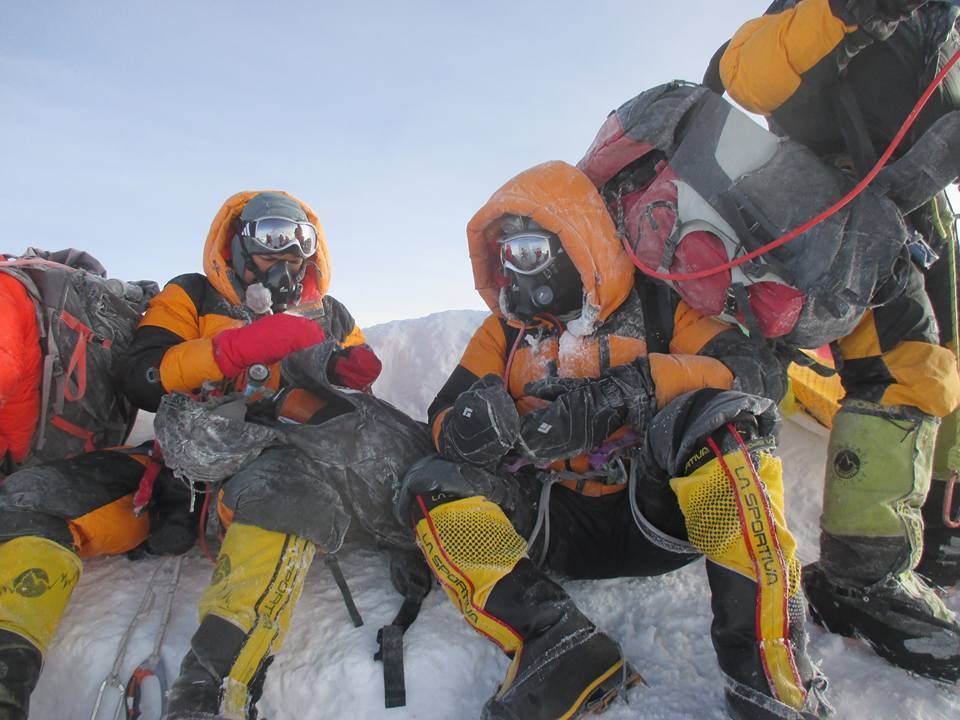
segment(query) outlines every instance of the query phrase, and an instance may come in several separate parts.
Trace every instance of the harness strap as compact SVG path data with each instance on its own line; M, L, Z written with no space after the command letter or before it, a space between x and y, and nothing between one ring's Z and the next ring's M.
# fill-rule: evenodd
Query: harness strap
M626 488L626 483L605 483L596 478L608 478L611 472L607 467L582 473L567 471L556 471L540 476L542 486L537 511L537 518L533 529L527 540L528 547L532 547L542 531L544 535L542 548L536 561L537 566L542 566L546 558L550 541L550 526L549 507L552 488L556 483L587 497L598 497L622 491ZM617 458L616 462L623 468L622 460Z
M570 479L559 481L559 485L587 497L600 497L621 492L628 487L624 484L608 484L601 481L594 480L580 479L577 480Z

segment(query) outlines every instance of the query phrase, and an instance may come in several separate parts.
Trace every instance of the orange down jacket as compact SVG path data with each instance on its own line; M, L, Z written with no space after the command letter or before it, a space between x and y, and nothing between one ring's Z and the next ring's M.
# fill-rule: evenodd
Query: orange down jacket
M39 332L34 304L24 287L17 279L4 273L0 273L0 307L4 308L0 316L0 460L10 454L14 462L19 463L26 457L39 419L42 366Z

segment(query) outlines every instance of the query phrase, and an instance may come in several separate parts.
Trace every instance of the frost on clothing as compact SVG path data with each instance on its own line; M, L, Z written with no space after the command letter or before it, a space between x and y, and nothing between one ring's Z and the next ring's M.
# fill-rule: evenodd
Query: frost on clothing
M227 482L221 497L223 515L234 521L309 538L328 554L339 550L353 520L376 540L394 547L412 547L412 535L394 518L393 505L400 478L407 467L431 451L425 428L385 402L367 394L345 392L320 379L317 367L326 365L324 347L294 353L283 361L283 375L289 382L323 397L337 411L318 424L275 423L272 418L250 423L243 398L239 395L199 402L176 392L163 399L155 421L158 440L165 449L165 462L178 477L197 482Z
M254 706L272 657L280 647L316 545L338 549L351 517L334 488L324 482L324 472L302 450L251 440L252 434L241 436L247 454L235 459L228 477L208 474L218 465L217 442L227 451L236 438L222 432L223 424L212 422L181 427L181 431L202 431L192 472L200 480L225 480L215 506L226 529L218 570L200 604L201 625L169 695L169 716L224 712L232 716ZM21 678L0 677L0 711L26 713L46 639L58 624L82 565L79 558L126 552L141 547L151 552L180 553L192 546L197 527L194 489L163 468L157 475L146 514L133 513L133 498L147 467L156 471L160 458L145 446L86 454L14 473L0 487L1 553L18 554L23 547L28 559L49 576L64 575L58 602L19 604L0 592L0 662L13 662L11 653L38 660ZM321 235L304 268L303 287L293 311L304 317L270 316L270 328L286 336L266 349L248 341L260 319L240 301L247 278L236 276L229 261L229 242L238 231L235 220L254 197L291 213L295 222L317 221L308 207L286 194L244 192L229 198L213 222L206 244L204 274L176 277L149 305L119 373L118 382L135 405L153 410L167 391L227 393L243 388L244 379L226 379L213 351L218 334L246 325L242 351L232 353L237 372L256 362L257 350L268 352L272 365L264 395L288 398L297 390L281 371L279 359L300 347L324 345L323 362L310 365L310 374L328 377L331 353L364 340L348 311L325 292L329 282L329 264ZM15 581L10 563L0 563L0 586ZM172 468L183 472L175 461L183 436L168 442ZM262 261L272 268L288 269L282 254ZM244 422L245 408L242 402L237 413L222 420ZM366 368L371 375L379 364L368 350ZM418 425L407 421L423 446L427 443ZM77 569L69 578L58 569L72 562ZM377 447L372 454L388 453L391 448ZM389 472L376 477L389 483ZM280 421L267 413L271 425Z
M228 199L213 221L204 246L204 274L188 274L175 277L150 304L138 330L120 381L125 391L141 408L155 410L163 393L171 391L192 392L205 381L219 382L225 378L213 355L213 339L220 331L239 327L255 318L253 311L243 304L242 286L229 261L231 239L234 234L233 223L249 200L258 193L242 192ZM291 312L315 319L327 335L343 346L360 345L364 339L352 316L340 302L326 293L330 280L330 261L321 228L315 214L305 203L299 201L308 219L318 228L318 244L314 256L306 259L307 267L300 301ZM268 388L278 389L280 376L278 364L272 366Z
M414 528L421 551L464 620L513 658L505 679L483 710L484 719L566 717L605 702L636 678L614 639L600 630L534 562L573 578L657 575L686 565L705 553L713 597L712 639L724 677L728 710L737 718L753 718L761 708L776 717L822 716L822 679L806 655L796 545L785 524L779 462L771 455L775 410L772 401L731 390L735 376L720 358L696 355L725 335L730 353L738 343L757 347L738 331L704 317L634 283L632 266L599 193L586 175L563 162L534 166L501 186L467 226L476 286L494 313L481 326L428 411L441 457L416 464L405 477L399 510ZM524 324L500 310L498 242L505 217L528 217L558 238L581 276L585 309L574 332L549 315ZM748 502L760 512L762 549L740 523L737 508ZM651 447L675 448L684 456L662 459L649 451Z
M853 186L852 180L798 144L777 139L706 88L675 82L651 89L628 101L609 117L578 166L607 194L608 203L639 260L660 272L684 273L713 267L777 238L819 213ZM904 254L907 232L901 213L892 201L870 188L848 206L788 244L750 263L697 280L670 281L683 299L702 313L755 326L767 337L781 337L793 347L816 347L849 333L874 301L877 290L892 275L895 261ZM636 178L619 175L628 168L640 174Z

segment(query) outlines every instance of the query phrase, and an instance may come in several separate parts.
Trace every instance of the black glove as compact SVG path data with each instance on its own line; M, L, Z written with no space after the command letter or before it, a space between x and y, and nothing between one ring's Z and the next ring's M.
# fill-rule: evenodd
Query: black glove
M576 456L596 448L613 432L626 424L643 435L650 416L649 408L653 392L645 360L635 363L608 369L599 379L571 378L548 378L527 384L524 390L525 394L552 401L548 407L529 413L522 418L520 431L521 443L519 449L524 456L539 462L547 462Z
M651 419L657 410L656 391L648 360L644 358L640 358L630 363L610 368L603 373L601 380L614 385L621 396L626 412L625 423L644 440Z
M469 389L458 396L453 406L444 418L439 441L441 454L448 459L482 467L493 465L512 449L519 435L520 421L513 398L508 394L500 377L490 374L476 381Z

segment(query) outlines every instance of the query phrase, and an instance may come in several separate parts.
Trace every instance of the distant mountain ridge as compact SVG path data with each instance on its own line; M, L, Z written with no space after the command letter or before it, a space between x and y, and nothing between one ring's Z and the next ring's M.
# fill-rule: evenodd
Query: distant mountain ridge
M364 328L367 341L383 362L383 371L373 387L374 393L390 402L416 419L426 420L427 408L458 362L475 330L489 313L475 310L451 310L432 314L419 318L393 321Z

